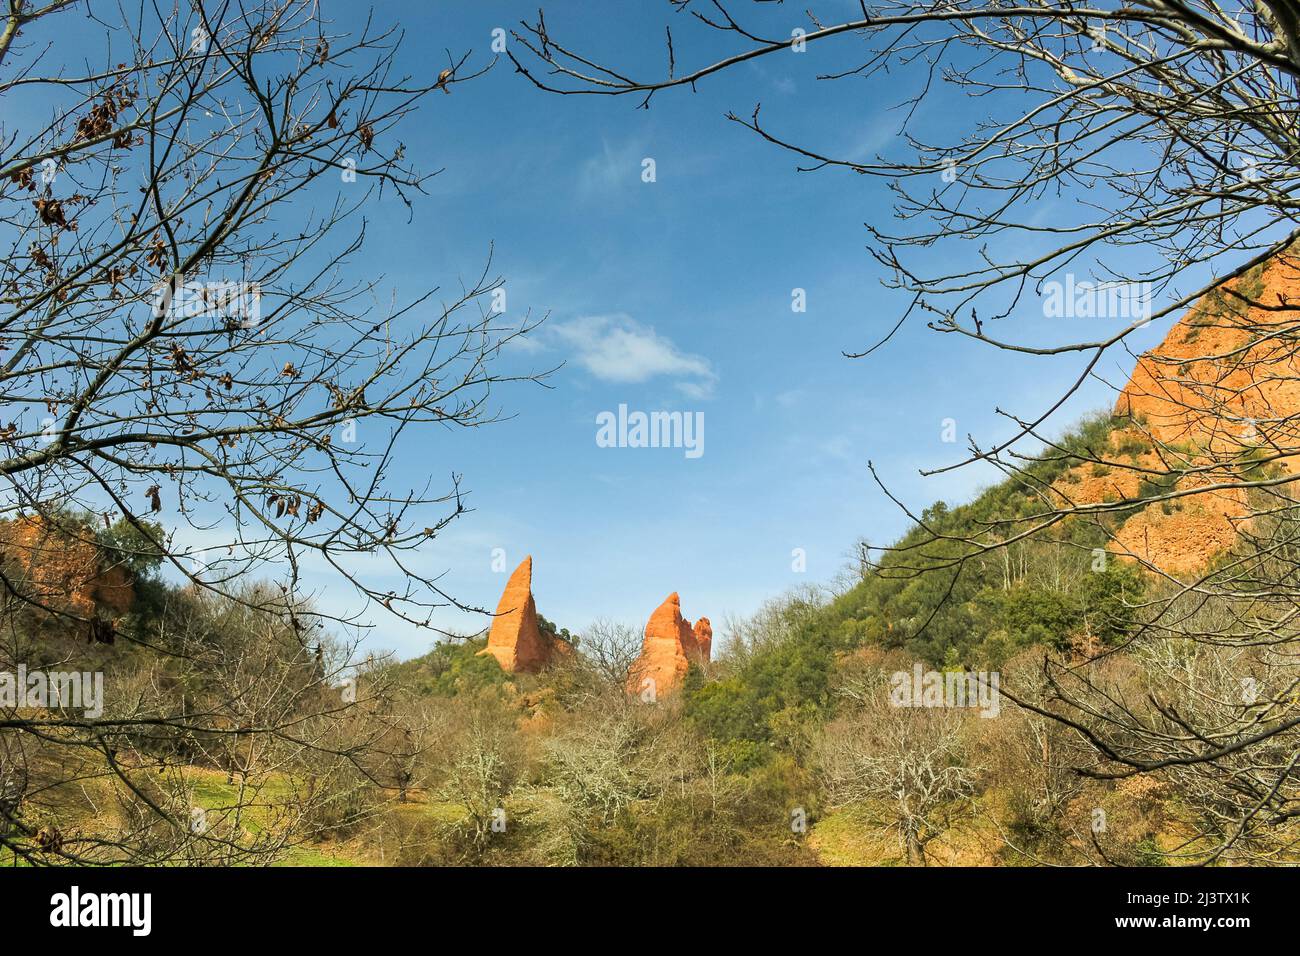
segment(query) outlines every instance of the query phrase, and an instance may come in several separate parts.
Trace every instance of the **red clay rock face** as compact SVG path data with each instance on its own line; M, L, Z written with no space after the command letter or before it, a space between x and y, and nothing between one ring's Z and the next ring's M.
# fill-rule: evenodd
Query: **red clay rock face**
M1188 443L1208 451L1229 451L1247 443L1267 443L1271 437L1282 447L1297 445L1296 425L1289 418L1300 410L1300 365L1290 335L1259 336L1262 329L1280 329L1292 319L1279 306L1300 304L1300 257L1293 251L1278 256L1203 296L1170 331L1160 346L1143 356L1115 406L1118 414L1141 416L1154 438L1166 443Z
M101 613L111 617L119 617L129 612L135 601L135 592L131 576L125 568L111 563L105 554L94 543L77 538L37 516L0 523L0 554L19 565L26 580L27 596L53 610L72 613L90 619Z
M1113 411L1139 423L1112 433L1112 444L1125 439L1139 449L1132 464L1155 473L1167 470L1169 459L1179 459L1203 472L1176 478L1172 486L1184 491L1203 485L1228 485L1180 499L1170 508L1155 502L1133 515L1117 531L1108 549L1174 575L1200 573L1214 556L1233 546L1249 512L1245 489L1230 487L1239 480L1237 470L1219 465L1250 446L1296 447L1300 439L1293 416L1300 414L1300 363L1289 335L1260 336L1260 330L1290 322L1278 306L1300 302L1300 256L1289 250L1203 296L1169 331L1161 345L1141 356ZM1075 468L1052 487L1073 505L1137 498L1144 472L1115 468L1092 470L1086 466ZM1300 472L1293 457L1279 462L1290 473ZM1158 455L1149 438L1167 447Z
M707 617L701 617L696 622L693 628L694 636L698 647L699 659L704 662L711 660L712 629L711 623Z
M493 656L504 671L511 673L519 672L536 673L552 662L556 655L569 651L569 645L560 640L552 640L540 631L534 598L531 591L532 559L528 555L511 575L499 603L490 629L487 647L479 654Z
M706 663L711 652L712 630L707 618L701 618L696 630L682 617L679 595L674 591L652 614L647 624L641 653L629 674L628 691L650 701L676 690L687 673L691 662Z

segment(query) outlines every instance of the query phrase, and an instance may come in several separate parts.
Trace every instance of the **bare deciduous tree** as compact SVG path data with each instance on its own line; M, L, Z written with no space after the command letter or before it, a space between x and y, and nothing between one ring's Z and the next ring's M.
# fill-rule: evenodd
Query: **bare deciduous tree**
M510 824L505 815L504 800L516 783L522 771L522 753L514 722L514 715L496 700L485 698L470 706L451 742L449 758L439 792L443 797L464 809L466 816L463 823L468 853L482 853L495 834Z
M858 808L870 813L885 808L880 825L897 830L909 865L927 865L926 845L943 835L970 812L978 772L966 751L964 736L966 716L954 708L903 708L891 704L883 672L858 679L841 691L846 697L859 703L848 714L826 725L815 747L815 757L831 805Z
M634 627L605 620L597 620L581 636L580 644L582 652L580 660L583 665L591 670L600 686L605 689L612 688L621 695L625 692L631 671L642 649L642 637Z
M33 527L94 549L116 528L116 562L161 562L166 576L283 628L270 650L179 639L165 649L212 683L208 700L145 692L96 719L4 708L0 843L31 861L172 858L194 842L186 808L157 798L119 755L170 744L228 771L233 785L269 775L296 787L309 761L324 756L365 782L371 765L360 754L384 734L372 728L340 740L338 712L357 704L325 686L346 662L320 661L320 627L366 623L375 610L426 628L435 608L461 604L410 556L466 510L456 473L412 489L394 478L410 434L475 427L493 421L498 349L531 323L511 321L480 301L499 284L488 262L469 284L394 297L365 256L366 208L401 201L411 211L430 174L417 170L397 134L429 92L444 94L478 74L467 54L422 77L403 76L395 65L400 34L363 18L357 32L335 28L312 0L209 2L131 9L63 0L6 0L0 25L0 389L0 520L5 526L4 612L13 650L16 616L36 607L71 633L157 650L168 638L125 616L33 593L25 576L20 529ZM20 817L41 788L12 757L27 743L88 758L143 807L140 824L97 849L46 839ZM307 563L354 586L358 598L340 620L312 604L301 580ZM86 17L107 33L113 54L95 66L59 32L71 17ZM252 802L240 791L220 859L231 863L252 847L240 816ZM394 591L358 569L362 557L404 582ZM257 590L244 585L256 573L275 573L282 583ZM181 835L161 851L148 834L160 827ZM46 763L45 784L66 782Z

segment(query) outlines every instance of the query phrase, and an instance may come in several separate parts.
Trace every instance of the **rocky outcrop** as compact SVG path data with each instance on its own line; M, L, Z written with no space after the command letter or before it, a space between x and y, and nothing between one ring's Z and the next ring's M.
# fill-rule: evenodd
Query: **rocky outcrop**
M1162 344L1141 357L1117 403L1115 413L1140 419L1146 432L1161 443L1217 453L1236 451L1247 443L1293 447L1300 444L1295 416L1300 412L1300 364L1291 330L1295 314L1288 309L1300 309L1300 256L1288 251L1205 294L1170 330Z
M675 591L653 612L646 626L641 653L629 672L628 691L647 700L654 700L670 693L678 687L692 663L707 663L711 655L712 629L707 618L701 618L695 628L682 616L679 596Z
M1255 448L1300 448L1300 364L1291 334L1280 334L1294 320L1287 307L1300 307L1300 257L1290 250L1226 283L1202 297L1170 330L1160 345L1141 356L1113 411L1122 424L1112 432L1104 457L1123 466L1085 465L1071 469L1052 486L1067 504L1080 505L1144 498L1143 484L1154 483L1161 490L1191 491L1204 485L1206 492L1148 505L1126 519L1113 534L1110 551L1173 575L1196 573L1236 542L1250 514L1240 466ZM1293 457L1275 463L1280 472L1300 473L1300 461Z
M50 610L89 619L121 617L130 611L135 601L134 583L128 570L110 556L90 538L90 532L82 529L64 530L38 515L0 523L0 556L19 574L18 586L25 597Z
M511 575L500 600L489 633L488 644L479 654L493 656L504 671L511 673L536 673L550 664L559 656L571 650L571 646L561 639L547 635L540 629L534 598L531 590L532 558L528 555Z
M700 660L704 662L711 660L711 649L713 633L711 623L707 617L700 617L692 628L697 645Z

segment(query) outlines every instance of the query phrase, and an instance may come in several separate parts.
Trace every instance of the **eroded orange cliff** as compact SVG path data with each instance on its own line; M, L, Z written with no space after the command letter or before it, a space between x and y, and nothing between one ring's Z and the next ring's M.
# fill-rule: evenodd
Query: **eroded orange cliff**
M24 597L52 611L70 613L89 619L99 616L118 617L130 612L135 600L134 586L130 573L119 563L114 563L96 543L87 539L89 532L63 530L38 515L0 523L0 554L18 568L23 578Z
M1271 455L1271 448L1300 448L1300 365L1291 333L1300 301L1300 257L1290 250L1226 283L1201 298L1169 331L1160 345L1141 356L1113 411L1119 424L1112 432L1105 458L1114 465L1085 464L1071 469L1052 485L1064 504L1083 505L1138 499L1172 491L1194 492L1144 506L1120 524L1109 547L1112 552L1172 575L1196 574L1236 542L1251 514L1244 485L1249 458ZM1295 456L1270 463L1280 473L1300 471Z
M674 591L652 614L646 626L641 653L629 672L628 691L647 700L655 700L677 689L692 663L708 663L711 654L712 628L707 618L702 618L694 628L682 615L679 595Z

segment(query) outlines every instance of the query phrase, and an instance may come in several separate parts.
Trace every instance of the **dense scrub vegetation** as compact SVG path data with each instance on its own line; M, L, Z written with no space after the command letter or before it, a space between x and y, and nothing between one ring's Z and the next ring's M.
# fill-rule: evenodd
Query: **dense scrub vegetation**
M164 687L170 701L229 709L233 721L251 667L276 677L261 706L312 713L313 734L331 746L245 753L234 739L166 731L122 733L117 744L133 764L173 778L168 801L215 807L231 805L231 789L251 785L264 795L262 811L222 823L228 840L260 853L226 854L227 862L666 864L1163 862L1197 811L1154 776L1116 782L1085 778L1074 771L1092 760L1063 725L1005 702L994 720L972 709L914 709L889 706L890 676L913 669L998 672L1020 700L1052 707L1041 664L1111 651L1102 668L1135 694L1159 675L1134 642L1151 584L1147 576L1102 550L1115 515L1058 524L988 552L970 542L1006 540L1043 511L1042 496L1088 456L1140 453L1114 445L1112 420L1091 419L1020 477L989 488L966 506L927 508L917 527L852 584L834 593L807 587L773 600L750 619L729 622L713 662L692 668L678 694L648 707L624 691L640 631L601 622L576 636L548 621L545 629L572 642L579 652L539 676L505 674L483 650L483 635L440 643L419 659L342 665L347 650L231 601L168 586L125 536L100 536L105 551L129 556L144 595L126 646L75 652L111 670L115 679ZM68 802L48 801L43 811L68 839L96 840L95 827ZM338 707L319 708L320 695L338 695ZM51 642L58 655L73 656L71 644Z

